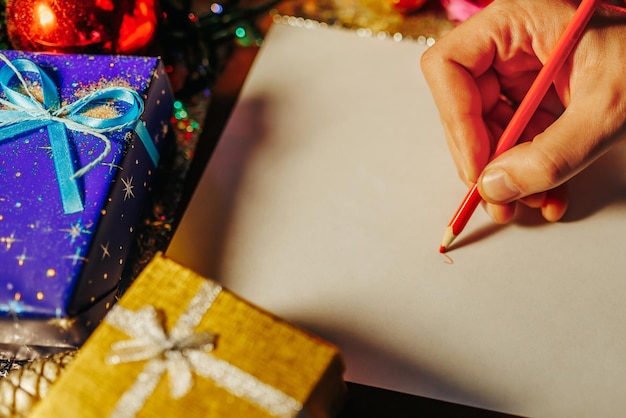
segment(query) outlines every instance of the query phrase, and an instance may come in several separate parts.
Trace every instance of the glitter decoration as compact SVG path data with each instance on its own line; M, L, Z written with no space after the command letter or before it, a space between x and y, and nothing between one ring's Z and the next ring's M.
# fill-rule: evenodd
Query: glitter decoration
M50 387L60 376L65 368L73 359L76 351L68 351L37 359L30 362L16 360L12 359L0 361L0 408L0 418L26 418L34 405L46 395Z

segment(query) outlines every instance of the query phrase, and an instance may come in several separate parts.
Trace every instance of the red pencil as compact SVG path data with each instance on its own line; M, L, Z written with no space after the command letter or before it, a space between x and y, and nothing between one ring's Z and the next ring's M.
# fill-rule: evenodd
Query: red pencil
M492 159L514 146L549 89L557 73L566 61L585 29L600 0L582 0L580 4L564 32L559 39L554 50L540 71L503 133L491 158ZM462 231L482 199L475 183L469 191L450 222L445 232L439 251L443 253L447 251L454 240Z

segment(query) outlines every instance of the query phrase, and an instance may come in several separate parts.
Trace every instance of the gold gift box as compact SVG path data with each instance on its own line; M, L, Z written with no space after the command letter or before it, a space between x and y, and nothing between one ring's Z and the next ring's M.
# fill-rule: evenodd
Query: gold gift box
M36 418L65 417L197 417L331 417L337 412L345 395L344 366L338 348L257 307L162 255L158 255L144 270L80 350L76 358L31 415Z

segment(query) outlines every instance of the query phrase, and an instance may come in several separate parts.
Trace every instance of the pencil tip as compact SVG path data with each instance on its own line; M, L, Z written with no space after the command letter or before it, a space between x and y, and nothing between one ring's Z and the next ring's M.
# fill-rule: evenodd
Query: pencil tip
M456 237L451 227L448 227L446 230L441 243L439 250L440 253L445 253L448 249Z

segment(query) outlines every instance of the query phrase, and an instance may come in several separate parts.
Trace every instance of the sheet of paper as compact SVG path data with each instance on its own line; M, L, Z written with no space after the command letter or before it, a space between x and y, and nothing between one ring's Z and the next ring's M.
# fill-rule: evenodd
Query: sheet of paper
M479 209L450 253L453 264L437 251L447 223L467 190L456 175L430 93L420 72L419 59L426 46L417 40L397 41L324 26L298 27L280 23L273 26L246 82L239 101L167 253L189 267L215 279L252 302L339 345L347 361L347 380L526 416L620 416L626 408L623 384L626 379L626 258L623 254L626 228L626 148L618 148L573 181L572 208L564 221L549 225L530 212L517 223L506 227L495 226Z

